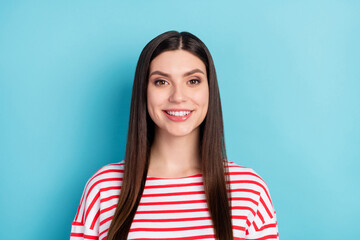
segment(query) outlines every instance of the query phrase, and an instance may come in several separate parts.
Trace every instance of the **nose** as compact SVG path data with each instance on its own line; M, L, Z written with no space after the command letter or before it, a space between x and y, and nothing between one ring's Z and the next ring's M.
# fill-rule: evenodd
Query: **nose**
M178 85L174 85L176 86L173 86L169 97L169 101L172 102L176 103L178 102L182 102L186 101L186 94L185 89Z

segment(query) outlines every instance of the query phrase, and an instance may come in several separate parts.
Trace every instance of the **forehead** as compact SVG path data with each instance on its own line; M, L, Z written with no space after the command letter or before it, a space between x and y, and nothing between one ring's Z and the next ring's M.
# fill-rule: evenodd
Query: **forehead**
M150 73L153 71L161 71L174 74L179 73L197 68L201 69L205 74L206 70L205 64L202 61L202 60L193 54L188 51L182 50L175 50L171 51L166 51L160 54L151 61L150 66Z

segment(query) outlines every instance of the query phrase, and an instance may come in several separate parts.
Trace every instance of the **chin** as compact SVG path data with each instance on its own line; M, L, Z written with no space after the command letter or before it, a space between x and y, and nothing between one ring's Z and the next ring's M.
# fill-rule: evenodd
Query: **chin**
M168 134L176 137L183 137L194 134L195 133L195 129L168 129Z
M170 133L168 134L174 137L184 137L189 135L191 133L187 133L178 132L174 133Z

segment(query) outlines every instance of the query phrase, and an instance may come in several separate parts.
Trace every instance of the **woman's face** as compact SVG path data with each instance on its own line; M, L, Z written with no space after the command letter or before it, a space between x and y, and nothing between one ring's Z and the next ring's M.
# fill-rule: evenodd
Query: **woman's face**
M157 126L157 131L161 131L161 133L177 136L185 136L199 130L199 126L203 121L207 113L209 98L209 90L206 69L205 65L199 58L187 51L183 50L175 50L173 51L165 51L152 60L149 73L147 95L147 105L149 114L151 118Z

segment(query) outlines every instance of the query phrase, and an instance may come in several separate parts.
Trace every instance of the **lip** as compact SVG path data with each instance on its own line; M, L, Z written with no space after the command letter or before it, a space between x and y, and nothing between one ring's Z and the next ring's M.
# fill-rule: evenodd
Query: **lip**
M176 122L180 122L185 121L190 117L193 111L194 110L184 109L165 109L167 110L163 110L163 111L165 115L166 116L171 120ZM184 116L174 116L170 115L165 111L190 111L190 113Z
M188 109L165 109L162 111L192 111L194 110Z

